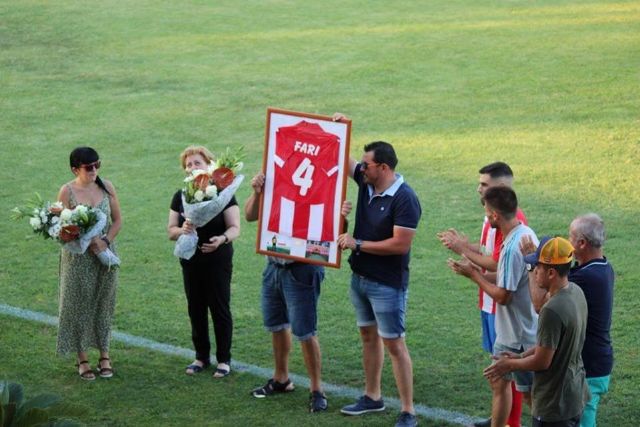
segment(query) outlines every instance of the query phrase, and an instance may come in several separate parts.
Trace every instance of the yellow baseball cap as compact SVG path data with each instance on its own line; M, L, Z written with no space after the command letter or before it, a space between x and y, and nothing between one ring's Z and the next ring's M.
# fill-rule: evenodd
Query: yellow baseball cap
M541 240L536 252L528 255L524 257L524 262L533 266L537 265L538 263L550 265L560 265L567 264L573 261L573 256L574 248L568 240L561 237L552 237L546 236Z

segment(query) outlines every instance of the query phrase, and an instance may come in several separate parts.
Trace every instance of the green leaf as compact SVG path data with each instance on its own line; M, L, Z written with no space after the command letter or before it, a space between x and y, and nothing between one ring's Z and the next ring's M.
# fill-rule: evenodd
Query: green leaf
M16 207L15 207L11 210L11 214L10 218L13 220L19 220L24 218L28 216L26 208Z

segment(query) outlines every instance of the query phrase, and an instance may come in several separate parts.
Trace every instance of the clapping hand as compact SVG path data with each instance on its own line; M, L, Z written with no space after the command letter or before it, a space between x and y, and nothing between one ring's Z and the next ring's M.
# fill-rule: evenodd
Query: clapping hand
M437 234L438 239L440 240L443 245L457 254L461 255L465 247L469 245L468 237L463 233L461 233L454 229L450 228Z
M451 270L457 274L470 278L475 274L480 273L480 269L468 259L464 255L461 260L455 260L451 258L447 259L447 263Z
M532 253L536 253L537 247L533 242L533 238L529 235L525 235L521 238L519 246L521 253L525 256Z
M511 372L509 365L509 359L517 358L521 357L518 354L510 352L501 352L499 356L493 356L494 361L491 365L484 369L483 373L484 377L490 381L494 381L502 377L507 373Z

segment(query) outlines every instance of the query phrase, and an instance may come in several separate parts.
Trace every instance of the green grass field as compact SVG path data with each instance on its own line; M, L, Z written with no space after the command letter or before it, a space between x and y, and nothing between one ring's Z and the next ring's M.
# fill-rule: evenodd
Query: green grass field
M572 217L593 210L604 216L608 229L607 255L617 271L613 331L616 359L611 389L601 405L599 426L635 426L640 412L638 315L640 302L637 234L640 209L640 127L637 104L640 97L640 3L632 1L400 1L302 2L279 0L238 2L232 1L0 1L0 203L4 208L0 220L0 303L53 315L57 314L58 248L31 235L27 224L11 222L8 211L37 192L50 200L70 177L67 154L78 145L93 145L103 157L101 175L111 180L118 189L125 225L118 239L122 264L114 329L185 348L192 347L179 266L165 232L170 197L182 184L177 154L188 144L204 144L215 152L240 143L247 148L246 174L261 168L267 106L323 114L341 111L353 119L351 155L359 158L363 144L379 138L394 143L400 159L399 168L422 201L423 217L413 246L407 339L414 363L415 401L420 404L480 417L489 414L490 392L480 370L490 362L480 347L476 287L446 269L447 254L434 235L452 225L475 237L480 231L482 213L475 190L479 166L501 159L513 166L520 203L538 234L565 234ZM94 426L271 425L393 425L397 411L354 419L340 416L339 408L351 400L331 394L329 414L306 414L307 391L303 387L289 395L257 402L247 392L266 378L239 372L222 381L182 374L188 360L113 342L112 355L117 374L111 381L81 382L74 373L73 360L55 357L56 328L48 326L0 314L0 377L24 383L28 395L53 391L90 409L83 422ZM347 292L349 269L345 262L341 270L328 270L321 300L319 330L326 382L357 388L363 386L359 338ZM234 359L270 369L270 336L262 330L259 297L263 258L255 253L255 225L242 222L242 236L236 247L232 307L235 318ZM385 396L397 396L388 359L382 376ZM299 347L291 355L291 372L305 374ZM242 204L250 190L246 183L237 194ZM441 426L443 421L422 419L420 425ZM354 200L354 188L349 184L349 199Z

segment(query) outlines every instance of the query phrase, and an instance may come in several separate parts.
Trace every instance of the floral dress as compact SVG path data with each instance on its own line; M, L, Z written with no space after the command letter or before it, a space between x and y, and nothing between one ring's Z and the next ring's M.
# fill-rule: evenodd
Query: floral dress
M83 254L74 254L62 248L60 266L59 313L59 327L57 343L57 353L64 354L87 351L90 346L102 351L108 351L110 339L112 321L115 305L117 282L117 269L112 267L104 266L89 249ZM108 194L105 192L102 201L95 207L107 215L109 221L102 233L107 233L110 224L111 213ZM70 185L70 204L72 208L78 204ZM115 254L115 247L112 243L110 248Z

